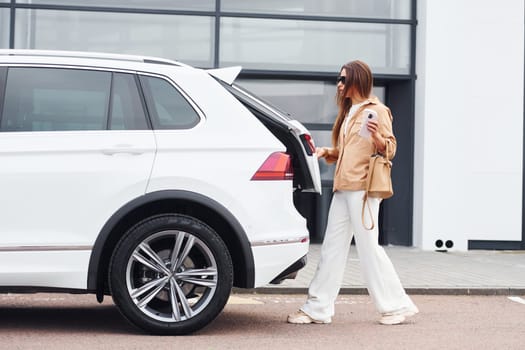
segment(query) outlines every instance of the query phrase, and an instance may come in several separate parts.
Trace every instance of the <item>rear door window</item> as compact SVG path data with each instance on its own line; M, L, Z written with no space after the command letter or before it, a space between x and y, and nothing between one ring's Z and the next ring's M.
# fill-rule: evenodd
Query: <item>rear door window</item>
M77 69L47 68L29 67L19 68L15 67L8 70L3 102L0 106L2 112L0 126L1 131L71 131L94 130L145 130L149 128L142 100L138 87L138 83L134 74Z
M8 70L2 118L0 125L2 131L59 131L82 130L105 130L107 126L107 119L111 81L111 73L96 71L69 69L43 68L12 68Z
M140 76L140 80L144 91L148 108L154 129L185 129L192 128L200 122L199 114L194 110L192 106L185 98L171 83L164 79L150 76Z

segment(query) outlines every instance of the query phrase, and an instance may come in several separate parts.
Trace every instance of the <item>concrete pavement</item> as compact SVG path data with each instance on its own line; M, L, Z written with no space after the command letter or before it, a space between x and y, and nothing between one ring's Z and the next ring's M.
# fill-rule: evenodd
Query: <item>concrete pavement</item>
M385 246L385 250L391 259L404 286L409 294L443 294L466 295L525 295L525 251L495 251L473 250L466 252L451 251L447 252L425 251L413 247ZM285 280L281 285L271 285L251 290L236 290L236 292L275 293L306 293L309 284L313 276L319 260L321 244L311 244L307 264L298 274L295 280ZM367 294L361 274L355 246L351 246L341 290L341 294Z

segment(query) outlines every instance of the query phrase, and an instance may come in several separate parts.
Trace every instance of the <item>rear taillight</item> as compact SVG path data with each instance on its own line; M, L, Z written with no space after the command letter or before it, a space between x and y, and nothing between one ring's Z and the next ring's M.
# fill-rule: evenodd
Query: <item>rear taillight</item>
M315 146L312 138L311 135L307 134L302 134L300 137L304 147L308 155L311 155L315 153Z
M264 162L250 180L293 180L293 172L291 160L290 155L283 152L275 152L270 155Z

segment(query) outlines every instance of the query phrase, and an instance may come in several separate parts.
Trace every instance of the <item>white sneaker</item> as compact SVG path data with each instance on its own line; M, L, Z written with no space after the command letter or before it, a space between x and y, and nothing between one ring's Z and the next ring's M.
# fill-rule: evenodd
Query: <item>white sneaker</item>
M331 318L330 318L326 320L317 320L312 318L301 310L299 310L289 315L288 316L287 321L288 323L297 324L308 324L312 323L319 324L327 324L331 323Z
M415 314L419 313L419 312L418 308L414 305L413 307L404 309L401 310L396 312L388 313L383 314L380 320L379 321L380 324L387 325L395 325L403 323L406 319L408 317L414 316Z
M379 321L380 324L385 325L395 325L400 324L404 322L406 318L405 316L398 314L400 315L383 315Z

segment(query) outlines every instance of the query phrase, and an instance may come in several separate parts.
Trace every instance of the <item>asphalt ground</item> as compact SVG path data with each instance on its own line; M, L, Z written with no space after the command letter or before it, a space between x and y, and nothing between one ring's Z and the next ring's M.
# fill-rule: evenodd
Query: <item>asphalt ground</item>
M304 301L305 296L288 294L254 295L234 294L218 318L203 329L189 336L153 336L143 334L124 319L108 297L103 304L98 304L93 295L40 294L12 294L0 295L0 349L222 349L336 349L522 349L525 342L525 300L523 295L513 297L501 296L427 295L417 295L413 297L420 310L419 314L409 319L406 324L394 326L383 326L378 323L378 315L369 297L365 295L339 295L336 304L336 314L331 325L292 325L285 322L287 314L296 310Z
M307 289L319 259L320 245L312 244L307 265L299 273L295 280L288 280L279 285L270 285L255 289L235 289L228 304L218 318L208 326L190 336L176 337L162 337L146 335L128 323L120 314L110 298L106 298L103 304L98 304L93 295L48 294L0 294L0 349L143 349L147 348L166 349L181 347L192 349L324 349L462 349L523 349L525 342L525 251L501 251L437 252L405 247L385 247L406 289L421 311L402 326L382 326L377 323L379 317L363 285L355 247L351 246L340 296L337 301L335 316L331 325L292 325L285 323L286 315L298 309L305 300Z

